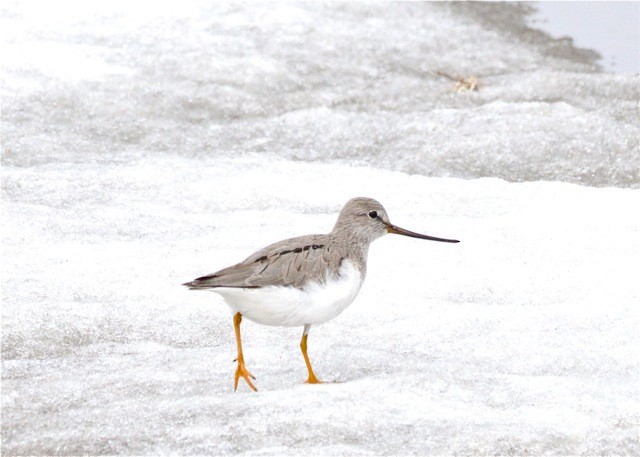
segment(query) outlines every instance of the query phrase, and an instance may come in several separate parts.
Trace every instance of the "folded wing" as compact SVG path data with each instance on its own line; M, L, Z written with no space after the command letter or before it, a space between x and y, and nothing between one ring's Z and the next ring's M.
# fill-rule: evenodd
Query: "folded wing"
M256 288L270 286L289 286L299 288L303 288L308 281L321 283L332 277L337 276L344 254L323 235L315 235L296 238L279 242L257 252L242 262L209 275L203 276L193 281L183 284L191 289L206 289L220 287L249 288Z

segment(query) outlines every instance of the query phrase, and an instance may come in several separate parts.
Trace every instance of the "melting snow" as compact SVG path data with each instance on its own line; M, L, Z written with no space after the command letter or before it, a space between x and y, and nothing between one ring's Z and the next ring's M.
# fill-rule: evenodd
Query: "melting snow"
M526 6L503 4L206 4L181 2L181 8L140 9L121 1L97 11L81 6L65 17L39 9L40 3L22 2L5 5L0 26L7 31L4 45L2 147L3 151L2 452L7 455L78 454L404 455L414 454L639 454L640 406L638 339L640 291L637 272L640 244L638 77L600 73L589 51L573 49L525 26ZM290 236L330 230L341 206L352 196L373 196L385 206L394 223L412 230L462 240L455 246L388 235L371 246L368 277L357 300L338 318L312 330L308 350L318 376L336 383L302 386L306 371L298 346L302 330L242 324L247 367L257 378L258 393L232 391L235 351L231 314L219 296L186 291L180 283L236 262L268 243ZM436 71L480 78L479 91L458 93Z

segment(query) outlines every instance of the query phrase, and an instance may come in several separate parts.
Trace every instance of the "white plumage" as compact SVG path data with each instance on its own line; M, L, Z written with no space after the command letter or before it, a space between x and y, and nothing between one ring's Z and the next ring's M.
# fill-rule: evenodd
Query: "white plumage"
M271 286L251 289L247 288L239 288L217 287L210 290L221 295L234 312L240 312L242 316L260 324L275 326L301 326L322 324L334 318L344 311L355 299L363 282L363 276L351 261L344 260L336 277L325 278L324 283L310 282L301 289L290 286Z

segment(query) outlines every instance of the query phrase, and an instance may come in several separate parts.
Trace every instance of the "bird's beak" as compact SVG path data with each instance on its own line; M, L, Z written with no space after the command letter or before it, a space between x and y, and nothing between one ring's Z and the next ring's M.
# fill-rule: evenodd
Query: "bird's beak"
M440 238L421 234L404 229L396 226L390 223L386 223L387 232L416 238L429 240L443 242L454 243L458 243L460 240L448 239Z

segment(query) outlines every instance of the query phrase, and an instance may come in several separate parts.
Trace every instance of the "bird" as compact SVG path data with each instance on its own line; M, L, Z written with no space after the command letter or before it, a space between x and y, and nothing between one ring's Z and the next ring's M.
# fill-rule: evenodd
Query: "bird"
M343 207L332 230L326 234L315 234L296 237L277 242L257 251L241 262L182 284L192 290L205 290L215 292L222 296L232 311L237 351L237 365L234 377L234 392L237 388L241 377L253 391L258 391L252 381L256 379L245 367L240 328L243 317L259 324L270 326L304 327L300 347L308 373L307 384L322 383L315 374L307 352L308 335L311 327L323 324L339 315L352 303L358 294L365 278L369 246L375 240L387 234L397 234L420 239L459 244L459 240L435 237L410 231L392 224L384 207L375 199L364 197L350 199Z

